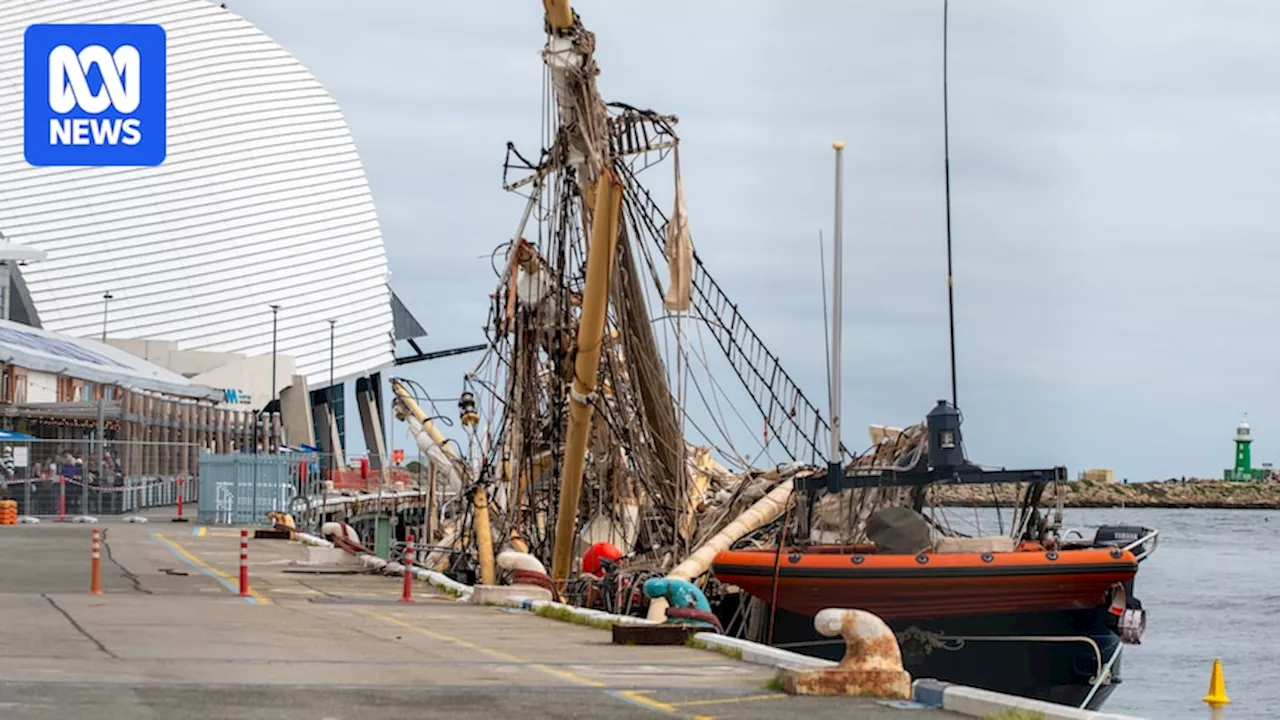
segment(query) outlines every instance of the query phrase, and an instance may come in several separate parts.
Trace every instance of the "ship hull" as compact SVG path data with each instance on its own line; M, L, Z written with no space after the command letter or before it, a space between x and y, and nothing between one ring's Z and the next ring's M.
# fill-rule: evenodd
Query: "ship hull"
M765 604L765 615L753 623L755 640L838 661L844 654L844 641L822 637L814 630L813 616L824 608L856 608L882 617L898 635L905 668L914 678L930 678L1078 707L1089 695L1093 682L1120 645L1115 619L1130 596L1139 561L1132 552L1113 547L1047 551L1035 544L1022 544L1015 552L981 553L923 553L916 555L878 555L863 548L813 547L800 551L731 550L718 553L712 567L719 582L736 587ZM1111 681L1100 686L1089 700L1089 709L1099 709L1120 680L1118 656L1111 669Z

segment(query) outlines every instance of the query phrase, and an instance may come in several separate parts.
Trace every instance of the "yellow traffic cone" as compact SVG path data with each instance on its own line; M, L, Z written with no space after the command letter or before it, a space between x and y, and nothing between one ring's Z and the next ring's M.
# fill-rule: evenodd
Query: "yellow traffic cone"
M1230 699L1226 694L1221 662L1220 659L1215 659L1212 668L1211 678L1208 693L1202 700L1214 708L1219 708L1230 703Z

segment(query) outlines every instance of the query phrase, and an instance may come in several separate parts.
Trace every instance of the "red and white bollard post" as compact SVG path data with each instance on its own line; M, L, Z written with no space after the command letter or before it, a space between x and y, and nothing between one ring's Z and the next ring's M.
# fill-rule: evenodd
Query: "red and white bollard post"
M403 561L404 568L402 596L399 601L403 603L412 603L412 583L414 556L415 552L413 535L409 534L407 540Z
M176 477L177 497L177 517L172 519L172 522L184 523L189 521L183 516L184 504L184 486L185 480L183 476Z
M241 529L240 552L239 577L239 594L242 598L250 596L249 585L248 562L248 529Z
M91 537L91 585L90 592L94 595L101 595L100 558L100 530L93 527Z

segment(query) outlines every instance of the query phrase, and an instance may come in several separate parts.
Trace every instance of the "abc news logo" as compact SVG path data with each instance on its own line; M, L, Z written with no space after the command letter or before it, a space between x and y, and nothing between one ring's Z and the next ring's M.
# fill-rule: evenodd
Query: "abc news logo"
M45 24L27 28L24 51L25 71L25 152L29 164L43 166L150 166L162 163L167 152L166 83L166 35L159 25L67 25Z
M49 105L54 113L65 115L79 109L85 113L97 115L111 108L124 115L137 111L140 103L140 57L136 46L122 45L113 54L100 45L88 46L78 53L67 45L60 45L49 53ZM133 117L121 118L80 117L76 118L51 118L49 132L51 145L115 145L121 143L132 147L142 141L141 120ZM90 90L86 72L95 66L103 77L101 87L96 94Z

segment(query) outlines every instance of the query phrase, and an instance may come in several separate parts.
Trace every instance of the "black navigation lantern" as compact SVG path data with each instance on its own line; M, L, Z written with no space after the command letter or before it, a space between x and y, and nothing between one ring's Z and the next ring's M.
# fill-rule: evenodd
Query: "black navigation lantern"
M929 453L930 463L935 470L945 473L952 473L965 465L965 460L960 429L961 417L957 408L946 400L939 400L936 406L927 416L927 423L929 434Z
M478 421L478 415L476 411L476 407L475 396L470 391L461 393L458 402L458 406L462 423L465 425L472 425Z

